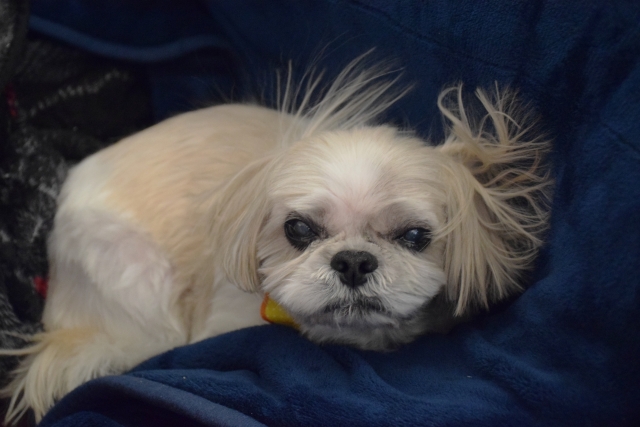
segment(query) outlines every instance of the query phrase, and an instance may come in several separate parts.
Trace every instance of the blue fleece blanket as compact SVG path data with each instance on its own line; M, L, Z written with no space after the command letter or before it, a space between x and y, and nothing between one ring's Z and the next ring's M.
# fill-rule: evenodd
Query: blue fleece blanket
M434 103L441 87L460 80L469 86L490 86L495 81L514 86L541 112L546 129L554 139L553 161L557 180L551 235L528 290L516 301L445 336L426 336L393 353L373 353L337 346L316 346L285 327L269 326L242 330L175 350L148 361L129 374L96 380L71 393L50 412L41 425L144 426L200 425L205 426L415 426L463 426L640 425L640 103L640 3L629 1L433 1L341 0L289 1L231 0L225 1L33 0L31 29L107 56L141 63L151 78L157 118L207 102L219 94L233 97L238 89L250 91L249 82L261 85L273 69L291 57L301 69L320 56L330 75L355 56L375 46L380 57L394 57L405 67L405 79L418 82L416 89L391 112L389 118L437 139L442 130Z

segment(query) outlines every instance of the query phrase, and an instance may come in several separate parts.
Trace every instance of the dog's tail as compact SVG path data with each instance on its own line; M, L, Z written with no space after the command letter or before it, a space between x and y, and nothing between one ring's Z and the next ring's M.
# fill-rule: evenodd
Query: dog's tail
M113 352L116 347L111 345L109 336L96 330L87 328L63 329L40 333L30 337L31 345L21 349L0 349L0 356L18 356L23 357L19 365L13 372L13 379L4 389L0 390L0 397L11 398L5 418L5 425L15 424L31 408L38 422L51 406L59 399L79 385L91 379L110 374L119 368L113 365Z

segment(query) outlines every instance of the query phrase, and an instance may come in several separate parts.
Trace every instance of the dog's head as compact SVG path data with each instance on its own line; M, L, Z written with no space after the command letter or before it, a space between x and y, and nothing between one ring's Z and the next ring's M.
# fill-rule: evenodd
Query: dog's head
M440 100L441 110L451 123L445 144L435 147L393 128L380 126L324 131L304 138L259 166L250 183L252 199L243 212L234 213L236 225L225 263L228 275L242 288L266 292L290 313L305 334L317 341L345 342L364 348L379 349L405 342L443 322L433 316L453 318L478 307L484 307L520 289L519 279L531 265L547 222L546 195L551 179L541 160L548 144L526 137L525 129L515 122L509 96L499 95L491 101L482 91L477 94L486 111L486 117L474 125L459 102L446 106L447 97L460 93L459 89L444 93ZM447 301L450 311L433 308L436 301Z
M398 331L394 335L403 333L403 325L421 317L421 309L439 292L446 282L443 240L434 239L446 221L445 213L446 189L437 175L437 155L420 141L399 135L391 128L375 127L325 133L298 143L284 154L274 172L268 189L272 207L258 242L259 273L262 277L261 286L291 314L305 332L317 340L340 338L364 346L380 346L388 337L377 336L382 331Z

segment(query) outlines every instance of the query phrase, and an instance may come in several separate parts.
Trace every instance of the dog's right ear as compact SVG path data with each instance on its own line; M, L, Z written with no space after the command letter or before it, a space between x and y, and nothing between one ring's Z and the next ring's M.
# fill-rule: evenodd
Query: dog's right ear
M273 163L273 155L256 161L250 164L230 180L216 197L215 206L208 218L210 226L207 230L209 243L213 246L214 262L217 268L222 268L229 280L242 290L253 292L259 289L260 281L258 273L259 262L257 255L258 236L267 219L270 212L270 207L268 203L266 187Z
M456 314L461 315L470 307L484 307L507 296L521 288L520 281L524 272L531 268L548 226L549 200L552 183L549 166L545 159L550 144L534 129L535 122L528 109L520 106L512 92L497 90L492 97L479 90L475 93L484 111L476 121L463 101L462 87L458 86L444 91L438 101L439 108L449 123L446 142L437 149L452 161L443 166L448 187L447 224L441 235L446 240L445 267L447 273L449 298L456 303Z

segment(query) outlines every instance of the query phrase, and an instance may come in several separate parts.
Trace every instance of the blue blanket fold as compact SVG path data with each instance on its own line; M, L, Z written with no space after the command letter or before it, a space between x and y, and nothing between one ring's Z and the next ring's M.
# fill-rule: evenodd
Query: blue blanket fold
M264 83L266 75L292 57L299 72L320 56L330 79L345 63L374 46L376 57L392 57L405 67L405 81L417 81L416 89L389 112L389 118L436 140L443 133L435 104L437 93L446 85L460 80L469 86L513 85L540 112L545 130L554 138L553 163L557 183L553 206L552 230L529 289L509 306L459 327L447 336L425 336L393 353L376 353L312 344L292 330L277 325L245 329L171 351L146 362L126 375L95 380L68 395L44 418L43 426L223 425L332 426L464 426L640 425L640 374L640 10L640 3L624 1L582 1L407 2L326 0L296 2L281 0L187 1L33 0L31 29L104 55L141 63L151 75L157 118L209 100L214 90L230 95L244 82Z

